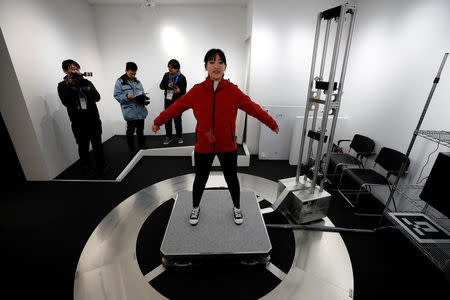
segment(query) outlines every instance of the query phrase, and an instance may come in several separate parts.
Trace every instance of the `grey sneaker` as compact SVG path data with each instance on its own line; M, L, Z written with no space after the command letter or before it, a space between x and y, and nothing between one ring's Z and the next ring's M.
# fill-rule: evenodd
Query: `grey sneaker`
M171 141L172 143L173 138L166 137L163 142L164 145L168 145Z
M238 225L239 225L243 223L243 216L241 210L241 209L234 207L233 206L233 210L234 222Z
M189 223L194 226L198 223L199 219L199 215L200 209L199 207L194 207L191 212L189 220Z
M177 140L178 144L183 144L183 142L184 142L182 138L178 138Z

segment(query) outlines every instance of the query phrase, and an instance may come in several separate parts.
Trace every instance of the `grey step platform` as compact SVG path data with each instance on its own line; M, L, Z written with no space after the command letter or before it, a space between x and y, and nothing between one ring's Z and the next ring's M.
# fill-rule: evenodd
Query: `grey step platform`
M250 191L241 191L241 208L245 222L238 226L234 223L232 210L233 204L228 190L205 190L200 205L200 213L198 225L193 226L189 224L189 217L192 207L192 191L181 191L176 198L161 246L160 250L163 256L163 265L168 266L182 266L210 262L220 263L233 261L248 264L266 264L269 260L269 255L272 248L265 224L254 192Z

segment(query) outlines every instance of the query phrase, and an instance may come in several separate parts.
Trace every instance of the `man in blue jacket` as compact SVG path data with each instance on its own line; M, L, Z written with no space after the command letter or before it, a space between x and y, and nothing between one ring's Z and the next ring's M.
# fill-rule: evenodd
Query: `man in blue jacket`
M126 133L128 146L131 152L135 151L134 132L136 131L138 147L141 149L146 149L145 142L145 138L143 133L144 129L144 120L148 114L147 108L144 106L149 104L148 98L145 94L144 89L141 82L136 78L137 66L134 62L127 62L125 73L116 81L114 91L114 98L120 103L123 116L127 124L127 128Z

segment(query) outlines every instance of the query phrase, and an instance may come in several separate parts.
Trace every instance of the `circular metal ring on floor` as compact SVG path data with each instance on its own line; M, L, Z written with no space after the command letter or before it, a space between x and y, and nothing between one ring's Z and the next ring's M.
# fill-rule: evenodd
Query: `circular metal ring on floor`
M83 250L77 266L74 285L74 300L99 299L167 299L147 283L165 270L162 265L144 276L141 271L136 258L136 242L140 228L151 213L164 202L175 197L178 192L191 189L195 174L188 174L159 182L139 191L122 202L107 215L92 233ZM294 231L295 241L295 255L291 268L286 275L274 265L269 263L267 269L283 281L261 299L353 299L353 275L351 263L345 244L339 234L313 231ZM251 190L272 204L276 199L277 183L257 176L238 173L241 189ZM206 188L214 188L227 187L221 172L211 172ZM334 226L328 218L324 218L323 225Z

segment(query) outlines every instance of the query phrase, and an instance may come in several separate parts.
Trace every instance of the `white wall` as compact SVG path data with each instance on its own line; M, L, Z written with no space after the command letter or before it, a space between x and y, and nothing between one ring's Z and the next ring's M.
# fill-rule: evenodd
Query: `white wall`
M391 1L387 0L379 1L361 0L357 2L358 9L340 114L349 117L349 129L347 138L351 138L354 133L361 133L373 138L377 145L377 151L383 146L391 147L405 153L444 53L450 51L450 0L415 1L401 0ZM254 101L266 105L305 105L315 28L315 22L318 12L341 4L341 1L277 1L259 0L253 2L250 95ZM448 62L434 96L421 129L433 129L450 130L450 102L448 98L450 91L450 62ZM410 170L409 179L414 181L426 160L429 153L435 149L437 145L418 138L411 157L412 163ZM248 144L252 153L258 153L259 123L251 118L248 134ZM432 156L424 174L431 166L438 151L450 151L443 146ZM335 140L342 138L335 135Z
M405 153L418 122L433 81L445 52L450 52L450 1L446 0L413 1L405 0L390 1L386 0L378 1L360 0L352 48L346 81L346 93L343 98L342 109L350 116L349 127L370 136L376 141L378 151L382 146L390 147ZM450 60L441 75L441 81L438 85L421 129L450 130L450 100ZM417 174L425 162L429 153L438 146L419 137L411 154L412 163L409 176L415 183ZM450 149L442 146L432 157L423 175L426 175L439 151L450 151Z
M48 175L43 177L27 176L27 180L40 180L54 177L78 159L77 149L65 107L61 103L57 94L57 84L64 75L61 68L61 63L64 59L72 58L79 62L84 70L88 69L96 75L92 80L99 89L100 93L104 95L102 84L98 79L102 77L97 42L93 28L93 21L90 7L85 0L52 0L16 1L0 0L0 24L11 58L37 139L41 149L35 149L41 152L46 163ZM28 130L21 128L16 128L6 123L12 137L21 134L10 130ZM111 137L111 132L104 126L103 140ZM16 115L15 119L28 118L23 115ZM103 112L101 101L99 107L102 118ZM17 152L21 151L17 148L19 144L13 141Z
M253 2L251 59L249 93L252 100L262 105L305 106L313 46L316 21L319 12L339 5L342 1L325 0L319 1L302 1L290 0L280 1L258 0ZM259 129L260 123L250 116L247 134L247 143L251 153L258 153Z
M14 145L19 162L21 163L24 174L28 179L50 179L45 160L35 133L21 89L9 54L1 30L0 31L0 64L1 68L0 77L0 86L1 94L0 109L4 120L7 125L9 134Z
M93 10L95 22L95 28L98 39L105 77L106 91L104 99L107 103L104 121L111 125L115 134L125 134L125 125L118 102L113 97L113 89L116 79L124 73L126 61L135 61L138 66L137 76L142 82L151 99L150 110L145 125L145 135L153 135L151 128L153 121L163 109L163 91L158 88L163 75L167 71L167 63L172 57L180 61L182 73L186 76L189 90L194 84L203 81L207 74L204 68L203 57L210 48L220 48L225 52L228 64L225 76L242 88L244 80L246 16L246 8L238 5L176 5L158 6L154 8L144 8L138 5L95 5ZM191 109L183 114L183 133L195 132L195 121ZM158 134L165 134L164 126Z

